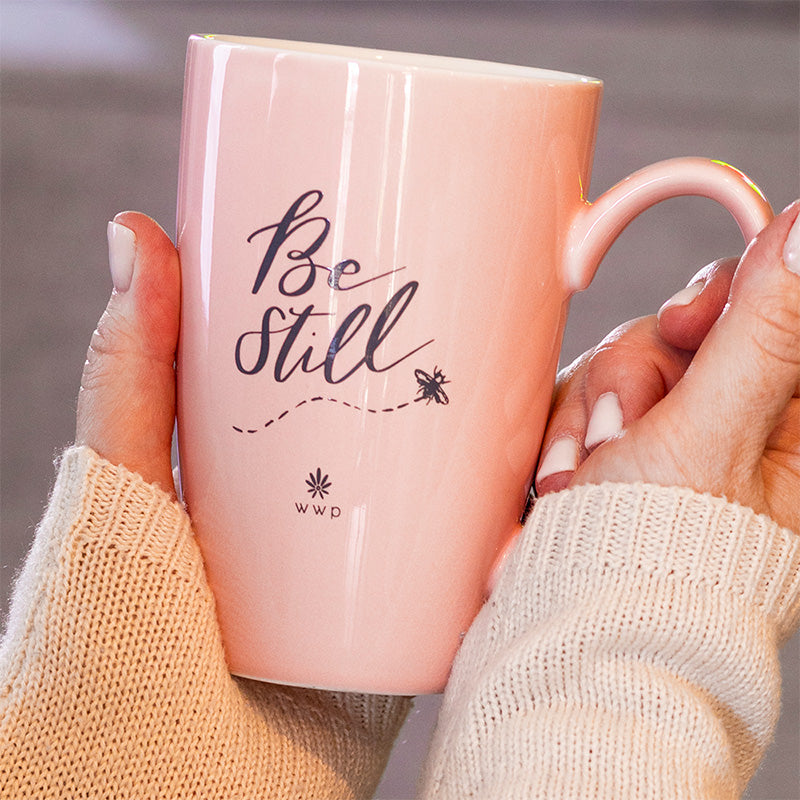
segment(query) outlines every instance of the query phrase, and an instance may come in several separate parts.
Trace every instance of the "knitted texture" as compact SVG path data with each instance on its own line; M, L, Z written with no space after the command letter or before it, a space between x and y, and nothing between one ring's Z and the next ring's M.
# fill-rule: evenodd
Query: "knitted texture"
M770 740L778 716L780 683L777 650L797 626L800 613L800 537L748 509L687 490L641 485L587 486L544 497L537 502L494 592L467 635L452 671L426 772L422 797L459 800L466 798L614 798L732 798L740 796Z
M188 518L180 505L133 473L102 460L89 448L72 448L63 457L53 495L15 589L6 633L0 649L0 798L222 798L232 800L267 798L369 798L373 793L409 705L409 699L304 690L232 678L226 668L213 603Z

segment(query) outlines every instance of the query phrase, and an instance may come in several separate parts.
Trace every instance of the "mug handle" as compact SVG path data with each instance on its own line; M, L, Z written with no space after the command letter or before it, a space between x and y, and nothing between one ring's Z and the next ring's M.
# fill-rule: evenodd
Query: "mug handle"
M570 294L583 290L589 285L603 257L618 236L637 215L662 200L679 196L700 196L715 200L724 206L734 217L747 244L774 218L771 206L757 186L739 170L721 161L695 157L683 157L656 162L634 173L604 193L593 204L583 200L568 231L562 264L565 283ZM486 596L491 595L507 558L523 528L519 526L502 547L489 574Z
M717 201L727 209L735 219L747 243L772 220L773 214L771 207L758 187L739 170L723 162L705 158L685 157L657 162L634 173L604 193L594 203L582 202L569 229L563 260L563 273L567 288L572 293L585 289L591 281L601 260L622 230L641 212L665 199L690 195L706 197Z

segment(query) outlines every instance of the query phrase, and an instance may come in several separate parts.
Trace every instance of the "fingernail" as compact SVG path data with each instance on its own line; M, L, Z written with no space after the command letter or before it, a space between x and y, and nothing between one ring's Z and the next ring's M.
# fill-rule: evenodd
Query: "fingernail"
M134 231L119 223L110 220L107 227L107 232L109 256L109 263L114 289L121 293L128 290L132 282L136 248L136 239Z
M705 285L704 281L700 280L682 289L676 293L662 305L656 315L660 319L661 315L666 309L681 306L689 305L702 291Z
M585 443L586 448L590 449L621 433L623 424L623 417L620 403L617 394L613 392L608 392L600 396L595 403L587 428Z
M791 272L800 275L800 214L793 224L786 239L783 251L783 259L786 266Z
M537 482L552 475L563 472L573 472L577 469L580 451L579 443L573 437L565 436L556 439L550 447L541 464L537 474Z

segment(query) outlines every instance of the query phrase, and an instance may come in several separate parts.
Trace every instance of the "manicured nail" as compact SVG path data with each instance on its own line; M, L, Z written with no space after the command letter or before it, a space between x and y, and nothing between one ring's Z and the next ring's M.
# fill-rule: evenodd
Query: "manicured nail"
M136 239L134 231L119 223L110 220L107 227L107 232L109 256L109 263L114 289L120 293L127 291L130 287L133 276L136 247Z
M786 239L783 251L783 259L786 266L791 272L800 275L800 214L793 224Z
M585 443L586 448L590 449L621 433L623 425L623 417L620 403L617 394L613 392L608 392L600 396L595 403L587 428Z
M702 291L705 285L704 281L700 280L682 289L676 293L662 305L656 315L659 319L664 311L669 308L689 305Z
M541 464L537 474L537 481L540 481L552 475L564 472L573 472L577 469L580 452L579 444L573 437L564 436L556 439L550 447Z

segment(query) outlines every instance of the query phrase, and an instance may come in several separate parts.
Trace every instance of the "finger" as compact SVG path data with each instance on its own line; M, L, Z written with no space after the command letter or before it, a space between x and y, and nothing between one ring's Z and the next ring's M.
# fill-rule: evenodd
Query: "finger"
M92 338L83 372L78 403L76 443L87 445L112 462L122 464L173 494L171 459L171 446L175 409L175 379L174 364L179 325L180 278L177 252L164 231L150 218L134 212L123 212L109 226L109 259L114 288L106 309Z
M768 438L797 388L800 377L800 223L796 223L800 206L800 201L782 213L753 240L742 258L731 287L729 303L699 349L689 370L669 400L678 404L688 425L709 441L725 442L724 454L728 468L750 471L761 457Z
M658 314L658 331L663 340L674 347L693 351L697 350L726 305L731 284L739 259L730 258L716 261L700 270L690 281L686 288L679 291L660 308Z
M540 495L565 488L570 482L572 475L593 449L622 430L623 425L641 417L673 387L687 367L692 354L668 345L658 336L655 317L645 317L622 325L560 374L543 443L541 460L536 478L536 491Z
M590 350L583 354L567 367L560 371L557 379L547 425L541 446L534 487L538 496L565 489L585 455L582 451L582 443L586 425L583 386L585 375L585 367L594 350Z
M555 425L549 426L543 440L534 486L537 496L562 490L567 487L585 455L581 443L582 437L579 431L573 433L571 428L581 429L580 422L571 422L569 407L564 407ZM578 408L580 404L573 404L572 408Z
M625 426L640 418L665 396L681 378L690 362L692 354L687 350L671 347L658 334L656 318L652 316L626 323L606 338L593 354L587 367L584 392L587 420L584 442L585 449L590 452L603 443L619 435Z
M554 434L543 451L536 477L535 486L536 495L540 497L546 494L560 491L567 488L584 457L580 442L575 437L568 434Z

